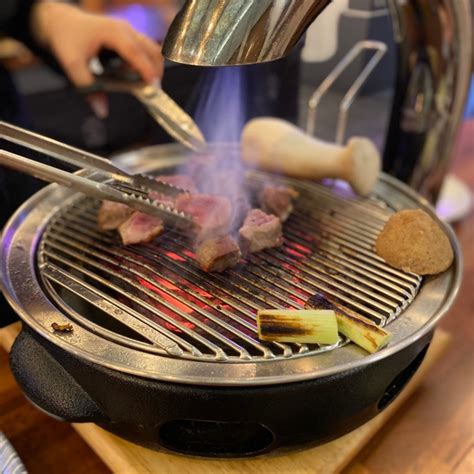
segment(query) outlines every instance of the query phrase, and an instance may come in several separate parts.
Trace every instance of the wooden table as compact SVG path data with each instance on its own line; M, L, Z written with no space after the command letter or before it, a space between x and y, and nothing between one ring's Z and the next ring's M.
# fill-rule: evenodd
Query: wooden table
M441 474L446 473L469 474L474 472L474 309L474 211L455 228L463 248L465 261L464 282L455 305L441 326L449 331L454 337L451 348L428 376L423 385L368 445L356 460L344 470L344 474L361 474L378 473L389 474L412 473ZM108 469L69 425L57 422L40 413L25 401L15 384L8 368L6 354L0 351L0 427L12 441L32 473L107 473ZM474 189L474 119L464 125L454 164L454 172Z

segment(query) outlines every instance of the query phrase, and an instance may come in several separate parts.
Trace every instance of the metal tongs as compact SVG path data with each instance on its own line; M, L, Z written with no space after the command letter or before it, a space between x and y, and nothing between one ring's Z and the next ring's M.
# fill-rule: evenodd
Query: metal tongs
M52 139L0 121L0 138L17 144L31 150L35 150L66 163L88 170L98 172L106 178L104 182L96 181L91 178L67 171L0 149L0 164L15 170L20 171L46 181L56 183L73 189L95 198L123 203L134 209L159 218L169 225L181 229L194 227L194 223L190 217L169 207L159 203L149 198L149 193L153 191L159 194L172 197L187 191L166 183L157 181L152 177L142 174L130 174L103 158Z
M84 95L100 92L120 92L131 93L145 106L152 117L174 138L185 146L194 150L200 150L206 148L207 144L202 132L190 116L167 94L163 90L159 82L155 84L144 84L139 74L128 66L115 52L108 50L103 50L91 63L91 70L95 76L95 82L89 86L77 88L78 92Z

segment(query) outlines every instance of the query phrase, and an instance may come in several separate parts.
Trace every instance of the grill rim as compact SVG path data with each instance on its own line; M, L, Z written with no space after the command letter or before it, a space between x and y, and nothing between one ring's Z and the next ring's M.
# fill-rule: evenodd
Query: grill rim
M394 354L418 340L431 330L452 305L460 286L463 264L458 242L452 229L444 223L440 223L450 239L455 255L455 260L450 271L432 279L422 285L417 296L405 313L416 304L426 289L427 285L438 282L443 292L441 303L424 325L377 353L370 355L363 353L352 345L341 348L336 351L345 354L347 360L325 368L319 367L316 359L313 370L305 372L291 371L292 361L288 360L233 363L237 366L246 365L244 369L230 377L211 377L205 375L216 371L216 362L194 361L186 361L185 366L194 366L199 363L199 370L193 370L189 367L183 372L179 366L184 361L167 358L166 363L171 366L178 364L174 373L156 373L152 377L148 372L117 364L108 363L95 354L81 350L67 342L66 337L53 333L38 321L18 298L9 263L13 252L15 257L22 256L28 262L27 269L35 292L30 291L29 297L43 299L43 303L47 303L48 309L58 314L56 320L60 319L58 309L46 298L36 273L36 253L39 239L50 220L60 207L78 198L77 194L56 185L49 185L25 202L10 219L5 227L3 243L1 249L2 290L10 304L23 320L45 338L71 353L103 366L142 377L180 383L204 385L263 385L287 383L331 375L345 371L356 369ZM382 175L377 190L379 194L386 187L397 190L401 199L400 208L406 208L406 204L417 205L435 217L433 208L406 185L387 175ZM16 232L21 231L21 226L37 212L41 213L41 204L48 210L41 217L41 225L31 237L28 245L13 242ZM159 164L164 167L175 165L182 161L183 154L180 146L169 145L160 147L160 152L167 157L178 154L178 158L167 160ZM284 364L282 374L276 375L260 373L262 364ZM324 354L306 355L304 359L321 358ZM156 170L157 148L151 148L154 158ZM48 199L61 203L51 207Z

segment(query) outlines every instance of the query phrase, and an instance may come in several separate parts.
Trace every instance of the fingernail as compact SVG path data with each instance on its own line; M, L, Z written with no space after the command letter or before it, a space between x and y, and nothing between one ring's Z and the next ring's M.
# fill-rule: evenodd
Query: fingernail
M93 111L97 118L103 120L108 117L108 108L107 104L106 99L105 99L101 97L90 97L88 100L91 107Z
M153 85L159 88L161 87L161 81L159 77L157 76L156 76L149 82Z

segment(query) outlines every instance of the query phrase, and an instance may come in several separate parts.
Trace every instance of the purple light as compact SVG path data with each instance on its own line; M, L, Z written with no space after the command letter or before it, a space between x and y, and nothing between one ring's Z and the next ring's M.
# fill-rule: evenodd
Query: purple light
M108 11L107 15L115 18L124 20L131 24L136 30L160 42L165 36L167 28L165 23L157 7L149 7L138 4L131 4L126 6L112 9Z

